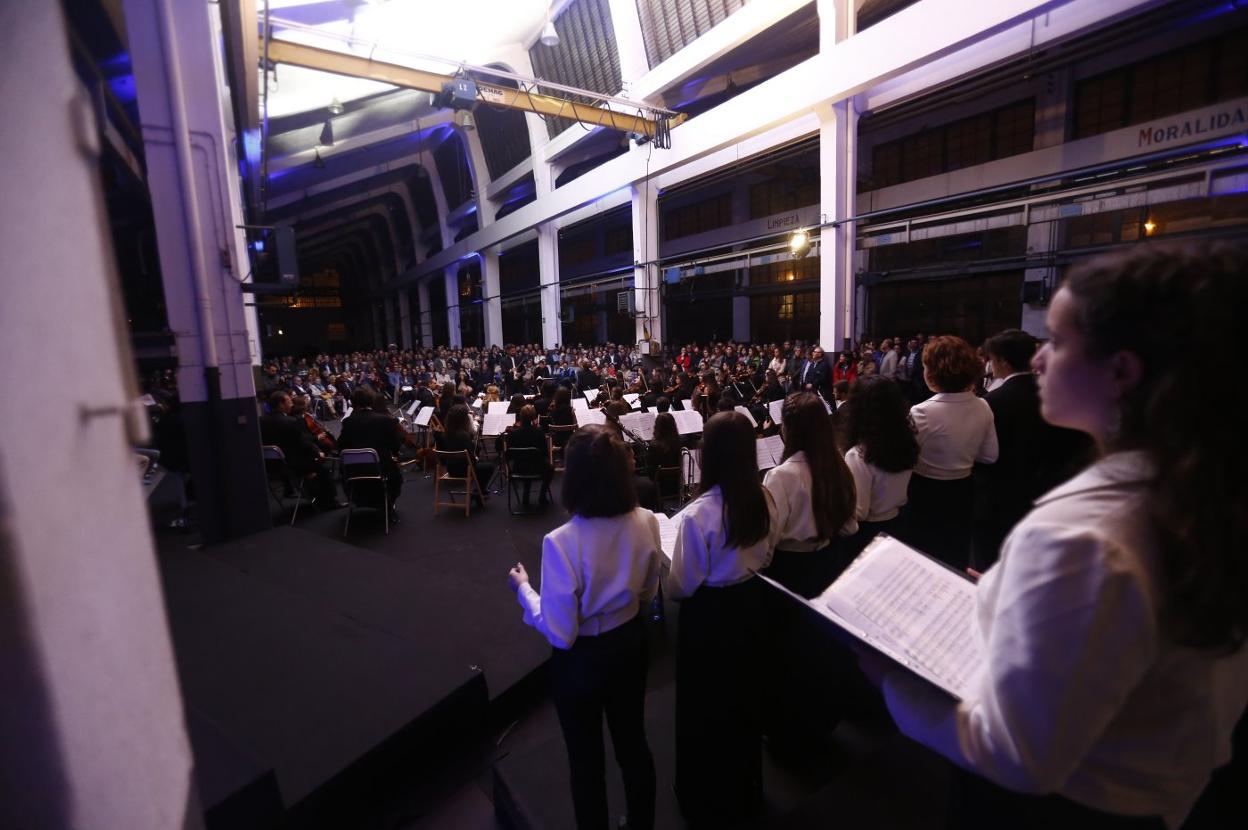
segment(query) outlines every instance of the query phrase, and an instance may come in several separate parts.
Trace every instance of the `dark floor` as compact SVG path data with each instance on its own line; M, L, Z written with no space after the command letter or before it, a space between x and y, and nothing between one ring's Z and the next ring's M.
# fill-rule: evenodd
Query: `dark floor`
M550 650L539 635L523 624L520 608L506 582L507 569L518 560L534 575L540 573L541 537L564 519L557 506L535 516L508 516L505 492L492 495L485 510L432 516L432 481L416 468L409 472L398 505L400 520L385 536L379 514L356 513L347 543L399 562L438 572L436 590L455 596L463 611L454 622L463 640L475 643L471 659L485 671L491 703L490 737L447 757L436 774L398 785L359 807L354 819L343 825L351 830L470 830L508 827L495 815L494 794L500 779L521 802L534 827L571 827L566 761L557 721L540 668ZM827 736L814 736L799 760L765 756L766 812L758 826L791 828L828 827L832 816L841 827L942 828L948 764L903 738L868 705L848 714ZM668 602L666 621L650 624L651 658L647 704L648 733L659 773L658 827L682 827L670 790L673 763L674 635L680 609ZM345 511L323 513L301 512L296 527L341 540ZM161 550L197 543L193 529L189 532L159 530ZM622 813L623 805L618 772L609 761L612 812ZM152 500L154 521L160 529L170 517L168 502L158 493ZM275 523L290 516L274 510Z

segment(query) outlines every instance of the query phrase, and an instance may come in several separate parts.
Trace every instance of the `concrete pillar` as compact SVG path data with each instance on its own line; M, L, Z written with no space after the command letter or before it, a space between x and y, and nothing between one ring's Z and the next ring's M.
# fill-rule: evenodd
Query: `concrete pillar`
M657 201L657 186L653 183L642 182L631 188L631 205L636 321L635 340L642 343L648 333L652 341L663 342L659 272L657 264L659 235ZM633 152L646 152L642 149Z
M431 308L429 294L429 280L422 280L417 285L417 291L420 313L419 320L420 342L423 348L431 348L433 344L433 333L432 314L440 311Z
M848 219L855 214L857 114L852 98L830 105L823 105L816 110L820 120L820 194L821 210L827 221L837 223L834 228L824 227L820 235L820 345L827 351L843 349L854 336L853 323L855 288L854 258L855 226ZM820 43L826 48L853 34L854 8L852 0L818 0L817 8L820 19Z
M387 347L391 344L396 344L398 339L396 328L396 298L392 295L384 297L382 306L384 317L384 332L385 334L383 346Z
M456 262L447 267L444 271L445 291L447 306L446 310L448 325L449 346L453 348L460 348L462 344L462 336L460 325L459 303L460 301L458 275L460 264Z
M483 310L484 318L484 337L486 346L503 345L502 315L500 293L499 256L496 250L481 253L480 260L482 275L482 287L484 294Z
M539 277L543 346L548 349L559 346L561 338L561 301L558 264L558 233L553 221L538 226Z
M608 0L612 20L613 30L620 62L622 80L625 92L629 90L631 84L649 71L649 63L645 52L642 31L637 8L636 0Z
M218 40L210 16L217 8L203 5L180 10L171 21L162 17L167 4L158 0L126 0L124 7L142 121L141 126L169 324L175 335L179 362L177 374L197 496L197 512L205 542L213 543L270 527L262 463L249 338L238 277L246 273L246 262L237 261L239 224L244 224L237 203L220 183L238 170L230 154L219 90L223 87L215 55Z
M400 345L403 350L411 350L413 341L413 322L410 305L410 289L404 288L398 291L399 319Z
M0 205L0 246L5 258L4 302L0 302L0 377L9 393L0 398L0 413L11 432L0 446L0 638L3 642L0 700L0 825L7 828L176 830L203 827L181 699L146 508L129 446L147 426L144 414L130 407L137 393L98 166L101 148L90 94L73 71L61 3L10 4L0 31L0 59L9 129L0 130L0 173L11 196ZM177 23L198 26L208 7L196 4Z

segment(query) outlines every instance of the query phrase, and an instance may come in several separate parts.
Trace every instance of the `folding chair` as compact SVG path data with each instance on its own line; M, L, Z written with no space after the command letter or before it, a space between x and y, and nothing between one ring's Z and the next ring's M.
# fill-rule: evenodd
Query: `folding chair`
M385 534L389 533L389 499L387 482L381 468L379 454L375 449L367 448L341 450L339 457L339 465L344 490L348 503L348 511L344 523L344 538L348 535L350 521L356 507L372 507L357 503L357 488L379 490L382 502L381 506L385 524Z
M539 499L549 498L549 490L544 483L545 476L541 465L542 459L541 450L535 447L523 447L519 448L505 448L504 455L507 471L508 509L509 515L527 515L538 511L531 508L513 509L513 494L520 498L523 504L535 482L540 485ZM525 488L523 494L518 492L521 487Z
M550 459L555 472L560 472L564 469L563 462L563 451L568 439L577 427L573 425L550 425L548 432L548 436L550 443Z
M313 474L301 477L297 477L289 470L284 453L279 446L271 445L262 445L262 453L266 474L266 482L270 495L275 501L279 509L284 509L281 495L275 488L275 483L280 483L283 487L288 486L297 491L297 500L289 524L294 525L302 500L304 484Z
M433 515L437 516L441 506L462 507L455 499L455 495L464 495L463 509L466 516L470 515L471 499L473 492L484 502L485 495L476 477L474 468L468 450L453 451L435 450L437 462L435 475ZM451 501L440 501L440 488L443 481L450 483L462 482L464 490L449 490ZM464 472L461 476L452 474L450 467L463 465Z

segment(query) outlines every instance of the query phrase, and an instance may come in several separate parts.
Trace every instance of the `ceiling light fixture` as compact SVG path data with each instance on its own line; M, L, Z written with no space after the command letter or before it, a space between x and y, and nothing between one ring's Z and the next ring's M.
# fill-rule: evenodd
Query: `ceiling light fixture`
M332 119L327 119L324 123L319 139L319 144L323 146L333 146L334 142L334 137L332 123Z
M790 250L794 258L800 258L806 255L810 251L811 245L811 241L809 233L804 229L799 229L794 231L789 241Z
M341 101L335 96L331 101L328 107L328 112L332 115L338 115L343 113L345 109Z
M560 38L552 20L548 19L540 35L540 42L547 47L554 47L559 44Z
M454 123L465 131L473 131L476 129L475 120L471 112L464 110L455 111L454 118Z

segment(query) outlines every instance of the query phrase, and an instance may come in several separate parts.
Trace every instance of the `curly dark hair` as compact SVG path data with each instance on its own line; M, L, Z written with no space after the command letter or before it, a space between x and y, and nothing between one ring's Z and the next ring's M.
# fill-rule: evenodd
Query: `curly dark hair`
M1239 352L1226 346L1237 338L1239 316L1248 305L1248 247L1219 243L1202 247L1149 245L1097 258L1072 270L1064 286L1075 301L1075 323L1091 355L1105 357L1124 351L1136 355L1142 366L1141 381L1120 398L1121 427L1108 443L1106 450L1137 449L1147 452L1159 473L1149 484L1150 514L1161 544L1165 599L1162 624L1173 641L1192 647L1236 651L1248 640L1248 477L1248 447L1238 415L1248 407L1248 391L1236 379L1241 372Z
M870 464L887 472L901 472L913 468L919 456L919 448L909 406L898 384L886 378L872 376L857 380L850 395L844 431L844 443L846 447L861 446L864 458Z
M922 360L925 371L938 392L963 392L979 378L984 369L973 347L960 337L949 335L933 337L923 349Z

